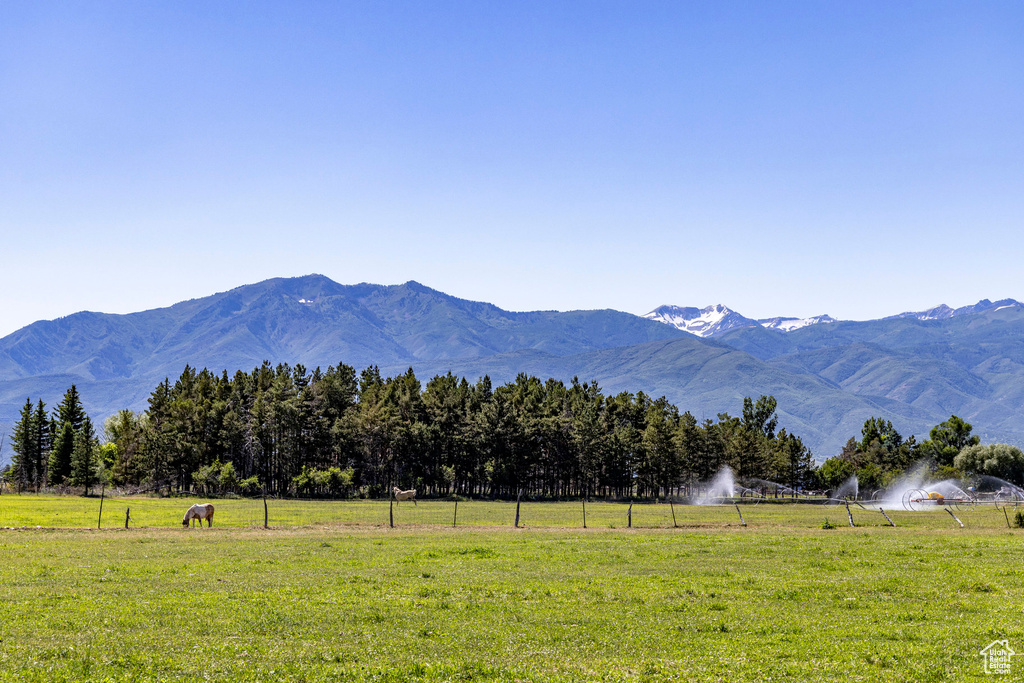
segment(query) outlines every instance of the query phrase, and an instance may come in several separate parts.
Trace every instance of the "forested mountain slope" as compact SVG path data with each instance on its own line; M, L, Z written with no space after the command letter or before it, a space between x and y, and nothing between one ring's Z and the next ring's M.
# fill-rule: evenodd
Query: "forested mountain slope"
M780 370L811 373L845 391L868 399L893 401L933 416L956 414L976 424L982 435L1021 444L1024 433L1024 307L1014 302L1009 305L991 307L979 312L928 320L904 317L862 322L847 321L804 328L787 333L759 328L736 329L720 336L718 340L755 356Z
M413 282L395 286L367 285L342 286L322 276L313 275L299 278L271 280L160 309L124 315L83 312L52 321L39 321L0 340L0 381L51 374L72 374L87 380L160 377L179 373L185 364L222 369L250 369L265 360L312 366L344 362L357 367L449 358L475 358L527 348L562 355L683 336L682 331L613 310L515 313L489 304L458 299Z

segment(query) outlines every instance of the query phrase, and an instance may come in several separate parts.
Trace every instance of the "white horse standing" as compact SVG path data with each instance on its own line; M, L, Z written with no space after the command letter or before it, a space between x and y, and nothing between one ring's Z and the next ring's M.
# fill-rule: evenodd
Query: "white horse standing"
M195 520L199 519L199 526L202 527L202 523L205 518L209 527L212 527L212 520L214 513L214 506L211 504L193 504L186 512L182 522L183 526L188 526L191 520L193 528Z
M416 506L416 490L414 489L402 491L397 487L393 487L393 494L396 501L401 501L412 500Z

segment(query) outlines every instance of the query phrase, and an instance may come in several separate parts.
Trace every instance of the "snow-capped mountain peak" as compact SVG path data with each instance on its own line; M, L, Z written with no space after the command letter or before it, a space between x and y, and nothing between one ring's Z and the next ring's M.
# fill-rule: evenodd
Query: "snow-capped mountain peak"
M840 321L826 314L806 318L778 317L752 320L720 304L703 308L663 305L642 317L671 325L683 331L702 337L715 337L735 328L760 326L769 329L787 333L813 325L836 323ZM1011 298L993 302L984 298L979 303L954 309L944 304L922 311L900 313L881 320L911 318L923 321L941 320L959 316L1019 307L1024 308L1024 304Z
M1024 306L1024 304L1013 299L1005 299L994 302L987 299L982 299L978 303L954 309L947 305L942 304L923 311L902 313L882 319L911 318L925 321L951 318L957 316L1018 306Z
M642 317L659 321L700 337L712 337L734 328L756 326L758 322L747 318L723 305L718 304L700 309L693 307L684 307L669 305L662 305Z
M759 319L758 321L763 327L788 332L811 325L820 324L825 324L837 322L837 320L826 314L805 318L783 317L778 317L767 319Z

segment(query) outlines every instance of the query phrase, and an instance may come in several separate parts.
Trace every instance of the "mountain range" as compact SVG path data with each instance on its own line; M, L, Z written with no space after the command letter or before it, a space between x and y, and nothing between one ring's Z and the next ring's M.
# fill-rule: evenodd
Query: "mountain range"
M869 416L888 418L905 435L926 436L929 428L954 413L972 422L982 439L1024 443L1024 306L1010 299L957 309L943 307L871 321L838 321L829 317L751 320L721 305L705 309L663 306L643 317L613 310L509 312L487 303L459 299L411 281L401 285L342 285L320 275L270 280L164 308L123 315L83 312L55 320L37 322L0 339L0 430L7 434L27 396L55 405L69 384L77 384L89 413L99 420L121 408L144 409L151 390L166 377L175 380L186 364L218 371L250 370L266 360L317 367L346 363L359 369L374 363L387 375L414 368L421 380L449 371L473 380L486 373L498 384L522 372L565 380L597 380L607 392L640 391L667 398L702 419L740 411L743 397L771 394L778 398L780 425L803 437L819 459L835 454Z
M834 323L839 321L826 314L806 318L780 317L761 319L751 319L720 304L701 308L663 305L644 315L648 319L659 321L700 337L717 337L737 328L750 327L762 327L788 332L812 325ZM976 304L955 309L943 304L924 311L902 313L884 318L885 320L907 318L922 320L939 320L1013 306L1023 306L1012 298L994 302L984 299Z

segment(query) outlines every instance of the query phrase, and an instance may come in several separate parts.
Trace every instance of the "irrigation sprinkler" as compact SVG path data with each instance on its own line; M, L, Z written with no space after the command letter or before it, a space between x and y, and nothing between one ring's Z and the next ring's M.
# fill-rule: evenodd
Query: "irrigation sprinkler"
M892 527L896 526L894 522L892 520L886 513L884 509L885 508L880 507L879 509L880 511Z
M671 498L669 500L670 504L670 508L672 513L673 522L673 526L674 528L678 528L678 526L676 522L676 518L674 510L674 504Z
M740 519L742 526L746 527L747 525L743 517L739 507L738 504L733 504L736 509Z
M957 521L961 528L964 528L964 525L948 507L945 508L945 510L953 519Z
M851 527L855 527L854 521L852 515L852 513L849 506L849 502L845 502L847 503L845 505L849 520L849 523Z
M1008 529L1012 528L1009 520L1008 515L1006 508L1006 506L1002 506L1002 511L1004 512L1004 516L1006 520L1007 527Z
M997 505L1006 501L997 494L981 494L971 491L965 491L956 486L948 487L938 491L934 490L930 491L922 488L914 488L904 491L901 497L901 501L904 508L909 511L919 511L931 506L941 506L947 509L951 507L959 511L972 511L979 505Z

